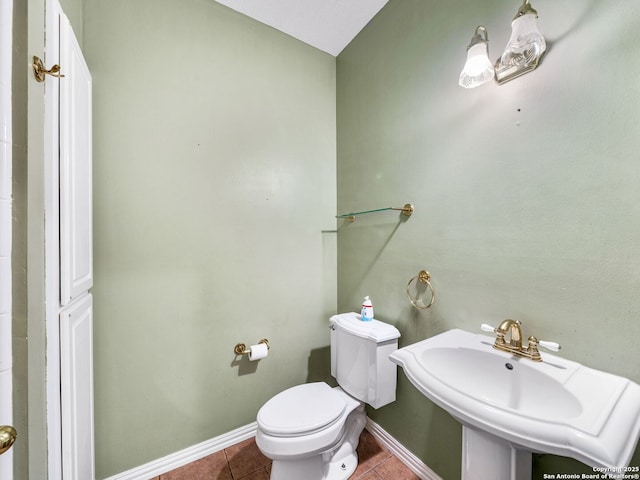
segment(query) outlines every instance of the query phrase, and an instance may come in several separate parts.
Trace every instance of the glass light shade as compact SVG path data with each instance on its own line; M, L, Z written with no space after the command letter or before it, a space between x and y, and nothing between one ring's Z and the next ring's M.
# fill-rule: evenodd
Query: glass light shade
M500 61L503 66L520 66L525 67L536 64L546 49L546 43L544 38L538 29L537 24L537 16L533 13L528 13L514 19L512 23L512 33L504 52L501 57Z
M495 74L494 67L488 56L487 41L483 41L471 45L468 49L467 54L467 60L459 78L459 85L465 88L475 88L493 79Z

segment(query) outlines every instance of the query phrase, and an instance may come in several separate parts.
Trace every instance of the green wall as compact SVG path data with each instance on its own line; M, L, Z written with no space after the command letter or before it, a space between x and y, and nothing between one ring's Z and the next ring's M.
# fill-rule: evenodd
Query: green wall
M213 2L201 0L84 0L84 50L94 81L95 321L95 413L97 478L105 478L253 422L258 409L272 395L290 386L329 375L327 318L336 312L336 164L335 58ZM271 343L270 357L254 364L233 355L236 342L255 343L265 336Z
M392 0L337 58L338 152L338 211L347 212L412 202L416 209L412 217L402 223L397 213L381 213L338 225L338 310L352 310L364 295L371 295L377 317L399 327L403 346L455 327L477 332L481 323L496 324L507 317L521 320L525 334L562 343L562 356L639 381L640 291L640 59L637 48L640 38L640 3L630 0L613 2L581 1L566 3L537 0L540 27L550 43L547 54L538 70L502 86L491 84L469 91L456 85L467 45L478 24L488 27L491 57L497 58L506 44L518 3L462 1ZM460 425L422 396L400 374L397 402L369 414L446 480L460 477ZM413 310L405 295L405 286L422 268L430 271L438 300L426 311ZM553 456L535 456L534 479L546 473L592 472L589 467ZM632 464L640 464L638 452Z
M562 343L562 356L639 381L637 348L640 274L640 201L640 128L639 74L640 6L631 0L610 3L582 0L565 5L539 0L540 24L549 41L549 51L538 71L500 87L491 84L469 92L456 85L466 46L478 23L489 28L492 57L497 57L509 37L509 23L516 10L499 2L392 0L336 60L208 0L64 0L63 6L83 47L94 81L95 241L95 366L97 474L101 479L246 425L266 399L287 386L328 376L326 317L337 310L344 311L356 309L365 294L373 296L377 317L399 326L402 346L458 326L476 332L481 322L495 324L508 316L522 320L525 333ZM400 372L397 403L368 413L446 480L460 478L460 427L450 416L420 395ZM438 301L430 311L412 310L403 292L407 281L425 267L432 273ZM403 223L395 213L382 213L335 226L334 213L413 202L417 212ZM535 455L534 480L546 473L592 472L587 466L558 457ZM273 343L269 358L257 364L235 359L232 349L236 342L253 343L264 336ZM22 195L23 132L13 128L19 152L13 156L17 195ZM26 132L26 93L19 89L15 118ZM19 323L17 357L26 357L26 328ZM16 454L20 471L27 472L27 451ZM19 35L26 38L26 20L17 20ZM26 385L18 384L17 399L26 399ZM18 266L24 263L23 251L17 247ZM17 242L25 232L18 222Z

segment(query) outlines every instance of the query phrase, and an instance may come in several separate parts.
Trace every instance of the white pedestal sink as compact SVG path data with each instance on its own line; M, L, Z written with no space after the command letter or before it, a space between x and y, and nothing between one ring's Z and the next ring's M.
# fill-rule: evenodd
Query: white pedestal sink
M495 480L527 480L531 478L531 452L549 453L574 458L588 465L615 472L627 466L635 450L640 434L640 386L625 378L589 368L577 363L549 354L543 354L543 362L536 362L491 348L495 338L454 329L398 350L390 356L391 360L402 367L412 384L427 397L461 422L463 426L463 449L462 480L488 479Z

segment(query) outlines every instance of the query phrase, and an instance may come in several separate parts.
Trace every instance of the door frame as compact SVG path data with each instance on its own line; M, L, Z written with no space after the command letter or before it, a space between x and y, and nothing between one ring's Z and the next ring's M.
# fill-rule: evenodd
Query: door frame
M13 0L0 0L0 31L10 34L0 36L0 104L4 107L0 112L0 126L7 125L3 129L5 134L0 136L0 197L5 215L0 215L0 248L0 252L5 268L0 273L2 277L0 283L0 315L5 318L0 319L0 337L2 341L2 357L0 361L0 375L2 376L0 392L0 425L14 425L13 403L12 332L12 257L12 217L13 205L11 200L12 194L12 146L13 142L11 101L12 95L13 10ZM0 477L13 480L13 448L0 456Z
M44 288L45 300L46 372L45 390L46 404L47 460L48 479L62 479L62 431L60 387L60 342L59 319L60 283L59 235L59 80L55 78L48 78L45 82L44 109L44 200L45 230L44 246L45 254L45 284ZM45 0L45 64L49 66L60 63L60 29L59 18L63 13L58 0Z
M19 387L28 393L26 418L23 422L28 442L24 447L27 458L20 467L28 470L30 477L52 480L60 480L62 476L59 351L59 335L56 318L59 293L57 239L57 150L58 80L48 76L43 84L35 80L31 66L32 56L37 55L49 66L58 63L59 53L56 38L59 30L57 18L61 10L57 0L27 0L27 60L24 64L27 69L27 117L26 228L27 250L26 294L27 378Z

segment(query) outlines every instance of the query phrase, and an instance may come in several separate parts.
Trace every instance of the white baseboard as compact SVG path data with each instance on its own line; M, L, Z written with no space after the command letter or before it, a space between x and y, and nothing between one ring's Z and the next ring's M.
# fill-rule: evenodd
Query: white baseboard
M367 417L367 423L365 427L373 436L401 461L423 480L441 480L443 479L439 476L411 452L402 445L393 437L375 422Z
M256 421L247 425L156 460L105 479L106 480L150 480L158 476L234 445L255 436L257 427ZM384 446L423 480L443 480L439 476L375 422L367 417L366 429Z
M208 440L153 461L135 468L107 478L106 480L150 480L160 475L200 459L217 452L255 436L257 426L256 421L252 423Z

